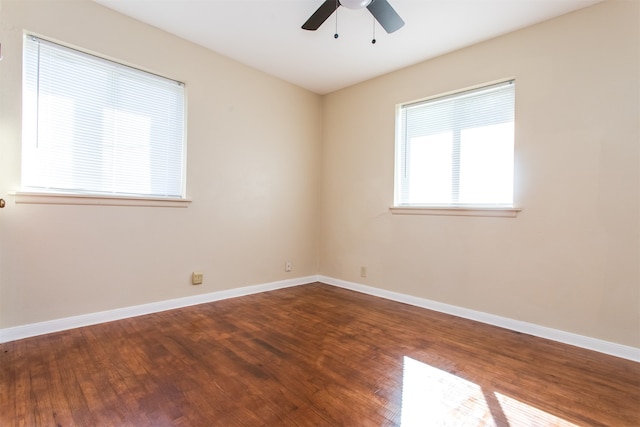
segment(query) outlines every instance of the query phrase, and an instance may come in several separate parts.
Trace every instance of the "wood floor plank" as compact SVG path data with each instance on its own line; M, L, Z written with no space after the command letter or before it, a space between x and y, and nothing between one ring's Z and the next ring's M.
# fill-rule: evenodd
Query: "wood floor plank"
M13 342L0 345L0 426L379 426L446 425L529 426L640 426L640 364L460 318L317 283L117 321Z

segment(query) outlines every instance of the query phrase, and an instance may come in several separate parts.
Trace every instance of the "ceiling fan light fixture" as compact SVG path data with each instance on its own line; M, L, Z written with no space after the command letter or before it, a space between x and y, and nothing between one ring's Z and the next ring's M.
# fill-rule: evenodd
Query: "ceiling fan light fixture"
M361 9L367 7L370 3L371 5L372 0L339 0L340 5L347 8L352 9Z

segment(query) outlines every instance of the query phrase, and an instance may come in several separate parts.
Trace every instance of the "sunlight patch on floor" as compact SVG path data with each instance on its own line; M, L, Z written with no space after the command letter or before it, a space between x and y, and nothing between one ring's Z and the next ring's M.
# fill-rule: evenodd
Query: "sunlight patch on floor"
M489 426L495 426L480 386L446 372L405 356L404 360L401 423L401 427L414 427L450 425Z
M579 427L576 425L553 415L517 400L496 392L495 393L504 414L510 426L519 426L540 427L552 426L559 427Z
M405 356L404 358L401 418L401 427L448 426L494 426L498 425L521 426L546 426L575 427L575 425L553 415L514 399L491 390L483 390L481 386L452 374ZM488 407L487 399L493 400L493 408Z

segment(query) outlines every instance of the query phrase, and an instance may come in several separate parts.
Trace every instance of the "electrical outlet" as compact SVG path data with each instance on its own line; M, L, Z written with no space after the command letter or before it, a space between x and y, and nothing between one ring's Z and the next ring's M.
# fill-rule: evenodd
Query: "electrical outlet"
M291 261L288 261L288 259L285 263L285 272L291 272L292 270L292 265Z
M192 275L192 284L194 285L198 285L203 283L203 273L199 272L193 272Z
M364 278L368 277L367 276L367 267L365 266L361 266L360 271L360 276Z

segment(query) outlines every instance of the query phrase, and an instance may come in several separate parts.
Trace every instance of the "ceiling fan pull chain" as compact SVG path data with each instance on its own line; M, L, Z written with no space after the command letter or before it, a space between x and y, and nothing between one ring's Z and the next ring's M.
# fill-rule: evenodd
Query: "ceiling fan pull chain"
M376 43L375 32L376 24L376 20L374 16L373 21L373 37L371 43L374 44Z
M336 0L335 19L335 30L334 37L336 40L339 36L338 31L338 14L339 0Z

